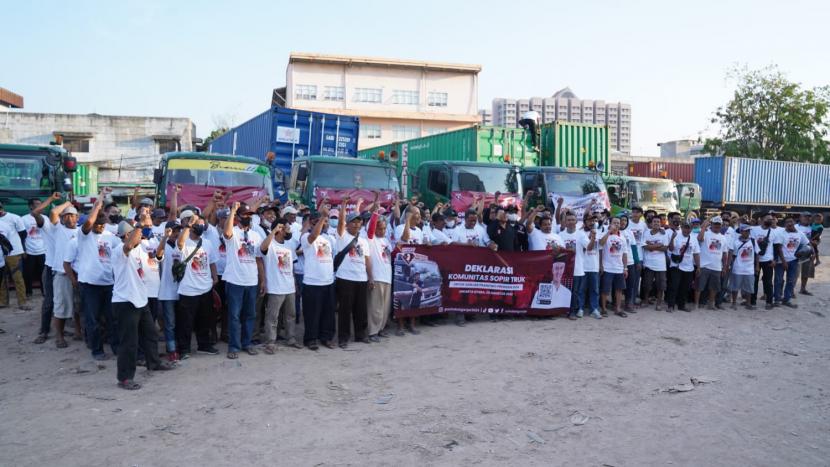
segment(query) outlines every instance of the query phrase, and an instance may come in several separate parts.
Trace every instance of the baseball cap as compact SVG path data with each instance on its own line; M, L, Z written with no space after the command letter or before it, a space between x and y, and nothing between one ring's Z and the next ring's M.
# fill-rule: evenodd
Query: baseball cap
M720 216L716 216L712 218L711 223L714 224L722 224L723 222L722 218Z
M331 209L329 213L329 218L339 218L339 209Z
M73 208L75 207L69 206L71 207L67 207L61 214L61 216L66 215L77 215L78 213L77 209Z
M193 217L196 214L191 210L186 210L181 212L179 219L182 220Z
M152 199L148 198L143 198L140 202L140 204L145 205L153 205L154 203Z
M701 223L701 220L698 218L693 218L689 220L689 223L693 224L697 223L697 224Z
M445 216L439 213L436 213L432 215L432 221L434 222L438 222L445 221Z
M751 230L751 226L747 224L741 224L738 229L739 232L747 231Z
M518 212L518 207L515 205L509 205L506 209L507 212L509 213L513 213Z
M231 211L227 208L223 208L216 211L216 216L219 218L225 219L229 217Z
M283 207L282 214L284 216L288 214L298 214L298 211L292 206L288 206L284 208Z
M166 210L159 208L152 210L151 217L156 218L162 218L167 216Z
M134 227L127 222L125 221L121 221L118 225L117 235L120 236L124 236L128 234L134 230Z
M362 222L362 219L359 214L355 213L351 213L346 216L346 222L349 223L355 220L361 220Z
M179 229L182 227L181 224L178 223L178 221L168 221L165 225L165 229Z
M241 204L237 212L237 215L239 215L254 214L255 212L251 209L249 205L245 204Z
M446 218L447 217L457 217L457 213L454 209L450 208L451 209L446 210L444 214Z

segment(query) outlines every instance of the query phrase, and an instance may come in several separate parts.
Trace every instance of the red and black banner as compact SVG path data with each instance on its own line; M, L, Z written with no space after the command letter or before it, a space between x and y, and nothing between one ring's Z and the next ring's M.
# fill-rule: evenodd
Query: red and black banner
M541 316L554 316L566 314L570 307L573 283L573 253L567 252L555 256L549 251L517 252L495 252L490 249L458 245L434 246L402 246L394 253L393 270L394 290L393 305L397 318L446 313L472 313Z

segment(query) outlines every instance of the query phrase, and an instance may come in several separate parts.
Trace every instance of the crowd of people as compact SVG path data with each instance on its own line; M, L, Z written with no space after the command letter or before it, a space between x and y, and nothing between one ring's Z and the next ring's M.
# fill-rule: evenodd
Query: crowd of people
M217 191L205 206L178 206L178 186L168 208L156 207L151 199L135 197L126 216L102 194L88 212L81 213L70 201L58 205L58 193L45 200L30 200L30 213L21 218L0 208L0 244L3 248L0 293L0 306L8 306L8 281L13 279L19 308L27 311L33 283L40 281L44 296L37 344L44 344L53 332L56 347L68 347L67 336L84 343L98 361L117 355L117 385L128 390L141 388L134 380L137 365L152 371L171 371L179 360L190 358L194 333L197 353L217 356L219 341L227 342L227 359L238 359L240 354L276 353L280 341L293 348L347 348L351 342L376 343L391 335L419 334L416 318L400 319L393 314L392 254L397 244L460 245L503 251L573 251L572 301L567 318L575 321L587 314L600 320L611 312L622 318L646 306L669 312L699 308L719 309L728 304L755 309L760 299L768 310L778 306L795 307L796 281L801 277L800 295L811 295L806 286L814 274L823 221L821 214L780 217L768 211L750 217L724 212L703 220L675 212L664 215L638 208L612 217L606 207L594 204L578 211L562 207L502 207L479 199L462 214L442 203L429 210L415 197L382 208L376 196L372 204L346 198L335 207L324 199L315 211L301 204L280 205L265 198L229 204L229 194ZM470 317L456 314L452 320L462 327ZM423 317L420 324L435 326L435 317Z

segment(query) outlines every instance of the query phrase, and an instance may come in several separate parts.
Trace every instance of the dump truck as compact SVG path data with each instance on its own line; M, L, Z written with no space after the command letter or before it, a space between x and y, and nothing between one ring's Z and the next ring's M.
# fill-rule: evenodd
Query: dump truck
M72 177L77 168L77 160L60 145L38 145L0 144L0 198L6 211L21 215L29 213L28 201L33 198L43 199L56 192L62 194L64 199L68 198L73 189Z

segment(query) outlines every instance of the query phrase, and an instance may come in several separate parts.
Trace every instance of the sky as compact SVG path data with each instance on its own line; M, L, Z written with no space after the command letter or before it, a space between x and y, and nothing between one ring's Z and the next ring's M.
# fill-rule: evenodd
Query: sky
M736 65L757 68L775 64L791 79L809 87L830 84L830 54L825 33L830 15L830 2L822 1L590 1L490 1L420 0L413 2L354 0L304 2L264 1L32 1L0 0L3 22L0 31L0 86L25 96L25 111L34 112L190 117L202 138L221 123L239 124L269 107L272 89L283 85L290 51L359 55L480 64L479 108L490 108L493 97L548 96L568 85L579 98L626 102L632 106L632 155L659 155L658 142L716 134L710 120L715 110L730 99L735 83L727 79L727 72Z

